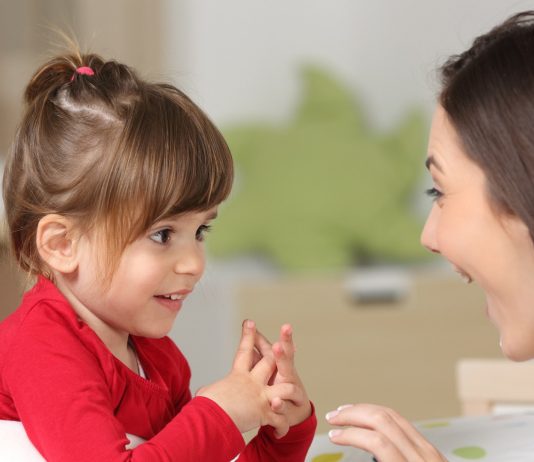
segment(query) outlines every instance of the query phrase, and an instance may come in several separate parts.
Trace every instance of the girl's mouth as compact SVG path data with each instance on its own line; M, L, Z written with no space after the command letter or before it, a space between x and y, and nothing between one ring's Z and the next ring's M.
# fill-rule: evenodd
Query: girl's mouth
M173 311L178 311L181 307L184 300L191 291L192 290L182 290L166 294L156 295L154 297L159 303Z

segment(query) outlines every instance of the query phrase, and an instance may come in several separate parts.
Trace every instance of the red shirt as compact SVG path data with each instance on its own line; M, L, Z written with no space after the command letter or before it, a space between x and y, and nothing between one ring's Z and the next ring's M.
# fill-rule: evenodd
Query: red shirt
M142 366L149 380L142 378L113 356L94 331L78 318L67 301L51 281L41 277L33 288L26 293L19 308L0 324L0 420L21 420L30 439L46 460L53 462L120 461L228 462L241 452L239 461L303 461L312 439L316 425L315 415L291 429L284 438L276 440L271 427L262 427L257 436L246 447L241 434L231 419L215 402L203 397L192 398L189 389L190 369L184 356L168 337L160 339L132 338ZM126 433L135 434L148 441L134 449L126 450Z

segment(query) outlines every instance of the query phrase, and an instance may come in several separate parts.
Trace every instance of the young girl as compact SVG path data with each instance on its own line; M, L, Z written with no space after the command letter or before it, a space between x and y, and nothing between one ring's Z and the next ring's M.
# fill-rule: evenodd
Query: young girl
M26 109L5 168L3 191L12 247L21 268L38 279L17 310L0 325L0 420L21 420L32 443L48 461L229 461L239 455L239 461L303 461L316 426L315 415L294 367L290 325L281 327L280 341L271 346L255 329L253 321L245 322L238 352L229 376L204 388L192 399L189 389L190 369L179 349L166 337L184 301L199 280L204 270L204 236L217 212L217 206L229 195L233 174L231 155L219 131L190 99L172 85L144 82L126 65L77 52L53 59L37 70L25 92ZM134 449L127 449L126 432L148 440ZM241 433L262 426L256 438L245 447Z

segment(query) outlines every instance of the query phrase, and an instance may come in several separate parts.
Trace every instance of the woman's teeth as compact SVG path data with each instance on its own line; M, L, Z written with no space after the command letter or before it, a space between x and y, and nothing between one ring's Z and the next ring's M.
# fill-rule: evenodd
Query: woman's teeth
M461 270L457 268L455 268L456 273L457 272L464 283L469 284L472 282L472 277L468 274Z
M453 268L456 273L458 273L463 282L467 284L470 284L473 280L471 276L459 268L457 266L453 265Z
M461 278L464 283L469 284L472 282L472 278L468 275L464 273L459 273L459 274Z

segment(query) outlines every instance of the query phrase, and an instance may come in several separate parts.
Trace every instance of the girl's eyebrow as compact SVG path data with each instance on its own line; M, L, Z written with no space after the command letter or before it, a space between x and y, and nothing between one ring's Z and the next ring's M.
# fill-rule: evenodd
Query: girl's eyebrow
M442 173L444 173L442 167L433 155L429 155L425 161L425 165L428 170L430 170L430 167L433 165L436 169Z
M218 215L218 211L217 210L213 210L206 218L208 220L212 220L216 219Z

